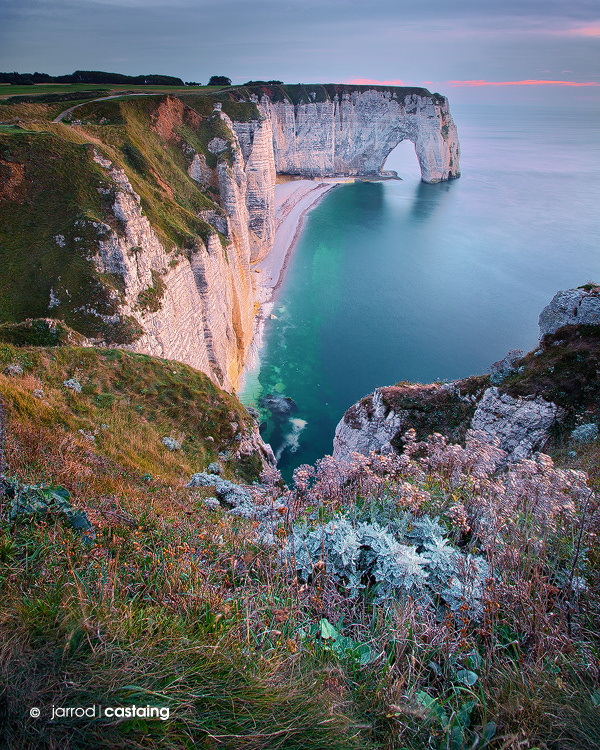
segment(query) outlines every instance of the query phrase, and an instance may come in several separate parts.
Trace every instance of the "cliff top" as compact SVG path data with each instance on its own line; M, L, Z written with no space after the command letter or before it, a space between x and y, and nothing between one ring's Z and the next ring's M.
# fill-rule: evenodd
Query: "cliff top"
M374 90L384 92L392 92L394 96L400 99L412 95L434 98L435 103L441 104L446 99L438 93L432 93L423 87L401 87L385 85L376 85L370 84L364 85L336 83L324 84L281 84L259 83L255 85L232 87L236 92L243 92L247 95L267 96L273 101L289 101L296 104L330 101L336 97L340 99L345 95L357 91L361 92Z

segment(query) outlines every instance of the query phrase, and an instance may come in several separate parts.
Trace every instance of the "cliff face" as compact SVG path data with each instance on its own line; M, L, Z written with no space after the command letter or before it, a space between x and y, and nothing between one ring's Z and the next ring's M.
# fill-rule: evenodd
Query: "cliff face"
M553 334L562 327L569 325L600 325L600 289L591 283L583 287L558 292L553 298L549 305L542 310L539 319L539 324L541 335Z
M278 172L314 177L335 176L366 176L379 175L389 154L401 141L408 139L414 143L424 182L433 183L458 177L460 173L458 135L445 98L424 91L420 94L396 89L380 90L359 88L349 91L344 91L325 101L294 104L289 101L273 102L264 95L260 101L259 106L266 119L271 121L273 130L276 168Z
M237 212L239 199L232 210L232 252L225 253L216 233L209 235L206 243L199 241L186 257L173 258L165 249L142 211L140 200L124 172L96 152L95 159L115 182L113 211L120 224L120 233L105 224L98 224L98 253L96 260L100 273L117 276L122 280L123 292L119 306L119 315L129 317L137 321L143 332L133 345L133 349L156 356L182 361L206 373L220 386L230 390L236 382L243 359L243 355L252 335L252 289L248 280L249 258L247 231ZM219 173L223 196L235 195L236 181L226 168Z

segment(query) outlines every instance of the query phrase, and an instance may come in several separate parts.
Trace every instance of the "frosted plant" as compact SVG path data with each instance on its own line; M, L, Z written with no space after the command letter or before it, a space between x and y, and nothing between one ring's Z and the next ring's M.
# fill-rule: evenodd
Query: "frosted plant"
M360 589L370 586L376 600L385 600L407 595L425 605L431 605L439 596L453 609L457 609L466 601L470 612L478 613L488 571L487 565L482 558L467 557L456 550L442 534L443 529L436 520L425 517L418 521L422 553L404 537L399 537L386 528L376 523L359 523L355 529L345 517L339 517L315 529L297 526L283 551L283 558L291 561L299 577L308 582L321 562L329 575L348 589L351 596L356 596Z
M426 561L430 576L430 585L436 591L440 591L442 587L447 586L449 581L458 576L460 570L463 557L458 551L451 546L448 539L438 537L430 541L425 543L422 556Z
M306 582L321 570L353 596L367 588L377 601L408 597L421 605L445 606L468 617L482 619L486 586L493 587L493 603L520 620L527 611L539 616L540 610L528 605L533 580L538 587L550 586L544 595L553 596L550 580L570 596L583 588L590 569L578 547L573 546L580 528L583 546L592 542L600 521L598 502L583 472L555 468L551 458L541 453L515 464L506 462L506 454L481 433L468 433L464 446L453 445L439 433L419 443L413 430L404 435L404 453L357 455L350 462L336 462L331 456L319 461L313 471L301 468L296 486L291 492L291 509L320 509L309 517L316 521L324 512L338 515L331 523L313 529L295 527L283 556L295 560L297 573ZM470 556L448 540L460 534L469 542ZM439 515L434 517L427 512L434 507Z
M430 516L424 516L411 523L407 532L405 535L419 545L431 544L442 540L447 532L439 523L438 517L432 519Z
M389 598L401 591L418 599L423 595L427 574L423 560L416 552L415 547L402 544L389 532L377 524L365 524L358 525L356 533L361 545L360 569L376 584L376 598L381 599Z
M451 578L447 587L440 591L440 595L452 611L458 611L467 606L466 612L472 617L476 619L480 618L483 613L482 601L485 593L486 583L490 575L489 565L483 557L470 555L461 556L459 573Z
M360 554L360 542L351 524L345 518L338 518L310 532L307 528L295 528L292 538L288 542L282 554L292 561L301 580L308 580L314 573L315 567L320 561L324 562L328 571L339 581L347 585L354 596L360 586L360 575L358 571L358 562Z

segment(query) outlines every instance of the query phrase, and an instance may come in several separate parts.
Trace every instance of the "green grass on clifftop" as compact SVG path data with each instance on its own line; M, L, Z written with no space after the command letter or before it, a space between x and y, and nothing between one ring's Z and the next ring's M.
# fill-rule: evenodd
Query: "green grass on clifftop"
M138 474L155 473L167 481L179 482L217 458L220 451L230 455L224 463L232 474L241 470L246 479L255 479L257 474L251 463L245 468L231 461L230 451L236 448L235 434L251 422L247 412L234 397L218 389L207 376L184 364L117 349L105 349L60 347L20 348L0 343L0 372L9 364L21 365L25 375L16 377L0 375L2 397L9 415L19 424L18 429L38 434L36 441L47 439L50 446L64 440L87 446L85 450ZM71 488L70 481L78 481L75 471L70 479L57 463L40 460L46 451L34 452L36 470L29 460L24 446L12 465L21 467L30 481L65 484ZM161 438L172 435L181 445L183 450L170 452L162 445ZM72 378L80 383L82 391L77 394L62 384Z

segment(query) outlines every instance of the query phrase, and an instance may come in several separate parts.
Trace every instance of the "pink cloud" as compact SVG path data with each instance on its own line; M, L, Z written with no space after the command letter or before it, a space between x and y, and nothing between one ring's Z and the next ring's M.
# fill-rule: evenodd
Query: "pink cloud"
M591 37L600 37L600 25L595 26L591 26L574 28L567 31L568 35L576 36Z
M354 85L375 85L398 86L405 86L406 84L401 80L389 80L381 81L372 79L360 78L355 78L345 82Z
M447 83L453 87L472 87L495 86L542 86L546 85L580 87L600 86L600 82L580 82L556 80L545 80L532 80L510 81L499 82L482 80L460 81L448 81Z

